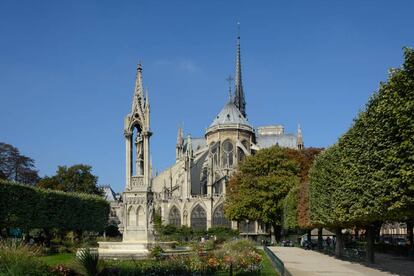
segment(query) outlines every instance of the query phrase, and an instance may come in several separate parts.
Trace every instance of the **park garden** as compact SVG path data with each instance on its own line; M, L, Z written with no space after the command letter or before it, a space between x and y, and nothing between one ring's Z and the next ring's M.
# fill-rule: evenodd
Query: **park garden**
M246 240L238 239L238 232L227 228L211 228L207 231L195 231L187 227L178 228L168 225L162 225L159 219L156 225L159 240L173 241L167 249L156 245L151 249L149 258L145 260L100 260L95 249L99 240L116 239L118 237L103 237L102 233L110 228L107 224L110 205L100 196L41 189L5 181L0 182L0 210L2 235L3 239L0 243L0 275L7 275L195 275L253 275L274 275L274 270L263 251L256 249L255 245ZM22 233L19 238L11 238L11 229L21 229ZM200 238L215 237L201 243Z
M226 215L232 220L260 220L272 226L276 241L289 232L303 233L308 231L310 240L310 229L319 228L317 248L323 249L322 228L330 229L336 235L334 254L341 258L348 252L347 248L351 247L369 262L374 262L374 250L413 256L414 182L414 50L405 47L404 52L405 61L401 67L390 70L388 80L383 82L354 120L351 126L338 140L335 144L324 150L308 148L300 151L278 148L262 149L254 156L247 158L230 181L227 204L225 208ZM393 245L380 243L379 231L382 225L391 222L401 222L407 225L407 236L406 245Z
M229 181L225 205L225 215L233 221L257 220L271 228L272 241L279 242L290 234L309 233L311 229L319 228L317 248L322 249L322 227L335 233L336 241L333 253L338 257L343 257L350 244L362 246L366 262L374 262L374 251L385 249L379 242L379 230L385 222L405 222L407 226L407 242L405 254L413 254L414 186L414 50L406 48L404 52L405 61L400 68L390 70L389 79L380 86L354 120L351 126L338 140L335 144L325 149L311 148L295 150L276 147L260 150L254 155L246 158ZM0 226L2 239L0 249L0 274L13 275L249 275L273 273L266 256L249 241L239 239L237 231L220 228L198 232L186 227L178 228L156 222L157 238L162 241L173 241L170 250L156 246L152 248L150 260L102 261L92 249L108 227L109 204L100 196L96 186L96 179L89 177L90 186L80 185L81 189L74 187L77 177L68 177L71 168L60 168L56 177L39 180L30 173L27 178L11 178L13 174L2 172L2 177L13 181L2 180L0 184ZM10 239L12 229L22 231L21 240ZM168 254L176 247L186 247L185 254ZM201 237L216 237L201 243ZM78 248L84 248L76 258L75 253ZM29 186L34 182L40 183L37 187Z

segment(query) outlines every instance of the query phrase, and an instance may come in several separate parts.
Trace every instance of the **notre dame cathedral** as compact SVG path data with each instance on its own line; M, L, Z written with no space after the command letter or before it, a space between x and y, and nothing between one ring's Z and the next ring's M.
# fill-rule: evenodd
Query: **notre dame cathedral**
M206 130L204 137L193 137L185 135L182 127L178 129L176 148L176 161L172 166L155 176L152 176L149 160L150 152L149 144L151 135L150 124L150 108L148 95L144 95L142 80L142 66L138 65L135 87L131 112L125 117L124 130L126 146L126 188L123 194L119 214L125 241L152 241L152 226L154 211L161 215L163 223L178 226L184 225L197 229L207 229L214 226L224 226L239 230L241 234L251 236L268 234L268 229L258 221L230 221L224 217L223 205L226 195L226 186L231 175L237 168L238 163L246 157L261 149L277 145L288 148L301 149L304 145L301 130L299 126L296 134L286 134L283 125L271 125L254 128L247 119L245 94L243 89L240 44L240 37L237 37L234 94L217 115Z

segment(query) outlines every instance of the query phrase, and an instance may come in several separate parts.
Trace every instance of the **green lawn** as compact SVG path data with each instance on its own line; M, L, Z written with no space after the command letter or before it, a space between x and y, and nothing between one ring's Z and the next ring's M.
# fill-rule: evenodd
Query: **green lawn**
M261 275L271 276L272 275L278 275L278 274L275 270L271 263L271 262L263 250L260 250L260 253L263 258L263 269L261 273Z
M61 254L57 254L44 256L39 257L39 259L49 266L54 266L60 264L67 266L70 266L74 264L75 260L75 253L59 253Z

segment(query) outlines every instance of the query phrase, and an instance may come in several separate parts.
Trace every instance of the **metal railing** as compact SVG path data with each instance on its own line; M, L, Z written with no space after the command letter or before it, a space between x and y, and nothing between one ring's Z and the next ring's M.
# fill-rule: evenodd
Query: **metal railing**
M264 251L270 260L273 266L278 272L281 276L291 276L291 275L288 270L287 271L282 260L280 260L266 245L262 247Z

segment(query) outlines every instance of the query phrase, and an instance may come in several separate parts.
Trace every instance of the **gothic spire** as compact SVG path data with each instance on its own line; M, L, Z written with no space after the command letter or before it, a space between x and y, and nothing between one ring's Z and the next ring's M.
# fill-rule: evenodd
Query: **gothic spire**
M238 30L237 45L236 62L235 83L234 99L234 103L240 111L244 117L246 117L246 113L245 106L246 105L244 95L242 81L241 64L241 60L240 39L240 23L238 23Z
M300 124L298 124L297 135L297 145L298 149L302 149L304 148L304 144L303 139L302 130Z
M181 147L184 141L183 133L183 129L181 125L180 125L178 129L177 138L177 142L176 146L179 147Z
M142 65L138 63L136 78L134 93L132 107L132 112L134 113L138 113L139 117L144 115L143 108L144 110L144 91L142 79Z

